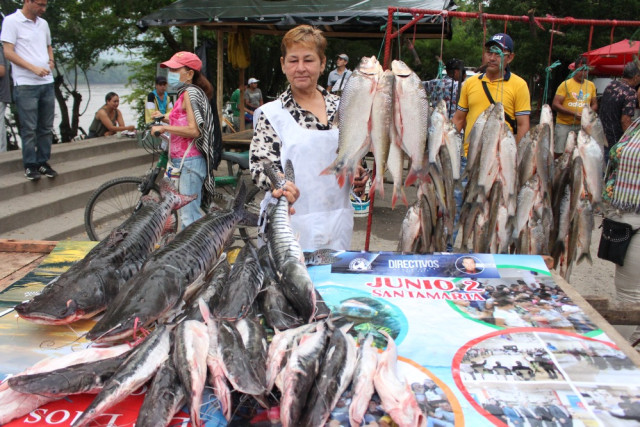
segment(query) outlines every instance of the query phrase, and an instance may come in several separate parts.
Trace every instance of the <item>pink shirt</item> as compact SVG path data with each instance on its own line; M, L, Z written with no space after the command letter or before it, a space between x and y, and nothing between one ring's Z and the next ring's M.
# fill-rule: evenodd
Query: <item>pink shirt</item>
M169 121L171 126L188 126L187 111L183 107L184 91L179 97L169 115ZM193 138L184 137L171 134L170 153L170 158L182 158ZM197 148L195 143L191 148L186 157L191 157L202 156L202 153Z

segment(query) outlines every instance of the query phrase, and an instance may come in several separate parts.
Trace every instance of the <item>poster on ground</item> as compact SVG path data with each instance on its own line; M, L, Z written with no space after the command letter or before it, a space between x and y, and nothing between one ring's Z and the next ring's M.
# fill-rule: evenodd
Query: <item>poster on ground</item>
M632 426L640 422L640 371L554 281L540 256L464 254L406 255L389 252L342 252L332 254L331 264L308 267L314 284L333 313L349 320L353 325L350 333L355 337L373 333L376 345L382 350L386 345L384 337L376 331L384 330L393 338L398 348L398 371L411 389L430 426ZM52 327L31 324L10 314L0 318L0 351L6 356L0 363L0 378L20 372L44 357L65 353L87 345L81 334L91 327L91 321L69 327ZM91 401L91 396L84 395L50 403L7 425L69 425ZM143 389L108 412L113 425L132 425L142 400ZM371 399L364 425L382 425L389 420L375 394ZM329 421L330 426L348 426L349 391L340 400ZM224 425L213 397L201 412L208 425ZM264 416L250 414L241 422L256 425L266 422ZM187 425L188 416L186 412L177 415L176 424Z

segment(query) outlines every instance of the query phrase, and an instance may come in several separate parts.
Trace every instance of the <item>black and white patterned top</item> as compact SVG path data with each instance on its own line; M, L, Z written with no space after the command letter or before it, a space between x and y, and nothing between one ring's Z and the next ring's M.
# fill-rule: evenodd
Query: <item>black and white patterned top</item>
M261 112L254 129L254 133L250 148L250 169L253 181L261 188L268 191L271 187L270 181L263 172L262 163L268 160L274 162L282 171L282 166L280 162L280 152L281 140L264 114ZM328 92L318 84L317 89L321 92L324 98L328 121L327 125L322 124L314 114L302 108L294 99L290 87L278 97L284 107L301 127L308 129L328 130L337 125L336 116L340 98Z

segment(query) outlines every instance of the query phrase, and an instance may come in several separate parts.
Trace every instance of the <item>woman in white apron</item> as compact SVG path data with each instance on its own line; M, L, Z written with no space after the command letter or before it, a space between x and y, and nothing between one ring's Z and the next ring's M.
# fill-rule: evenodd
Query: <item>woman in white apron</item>
M282 166L288 159L292 161L295 174L295 183L287 182L283 190L273 190L272 197L280 197L283 193L292 205L291 221L294 231L298 234L301 247L305 250L328 248L336 250L350 250L353 227L353 210L349 197L349 186L339 187L335 175L319 175L337 157L338 139L337 121L334 125L339 99L318 85L318 79L324 71L326 63L325 51L326 40L319 29L306 25L301 25L289 31L284 37L281 44L281 66L291 86L277 99L260 107L254 115L254 134L250 150L250 167L253 179L262 189L271 190L271 184L263 172L263 162L270 161ZM356 193L362 192L368 177L360 167L353 186Z

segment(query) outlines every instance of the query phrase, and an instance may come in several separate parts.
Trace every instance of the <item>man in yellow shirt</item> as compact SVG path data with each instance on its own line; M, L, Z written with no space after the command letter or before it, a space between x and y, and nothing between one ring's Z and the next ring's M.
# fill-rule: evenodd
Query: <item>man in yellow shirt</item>
M586 57L579 57L575 62L575 72L573 76L561 83L557 89L552 103L552 107L557 113L555 128L554 145L555 157L559 157L563 153L568 135L571 130L578 133L581 127L581 114L584 107L588 105L595 111L597 107L596 89L595 84L587 79L588 69Z
M456 112L452 120L454 124L459 131L465 130L464 154L468 153L468 136L473 125L482 112L488 108L492 103L500 102L504 105L505 121L514 132L517 143L530 128L530 93L526 82L520 77L510 71L509 64L514 60L514 42L508 34L498 33L491 37L485 44L483 56L483 63L486 67L486 71L482 74L468 78L463 84Z

